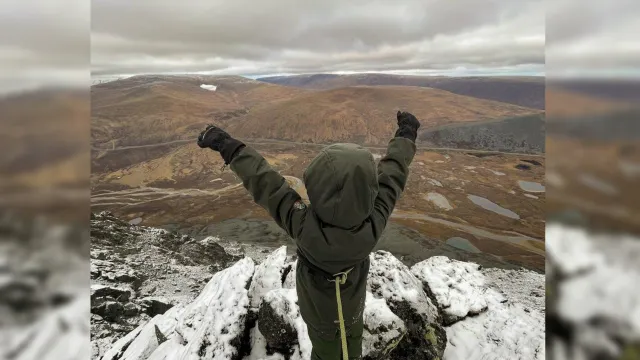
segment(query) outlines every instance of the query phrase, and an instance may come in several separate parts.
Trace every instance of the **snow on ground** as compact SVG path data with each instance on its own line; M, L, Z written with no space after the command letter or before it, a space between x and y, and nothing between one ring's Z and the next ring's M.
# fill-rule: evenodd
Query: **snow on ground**
M531 194L524 194L524 196L530 198L535 199L539 199L539 197Z
M564 279L558 286L557 309L558 315L569 322L582 326L588 326L590 319L601 318L623 330L624 336L640 341L640 301L638 301L637 289L640 282L640 264L637 259L640 258L640 239L628 236L595 235L581 229L552 224L546 227L546 242L548 260Z
M218 86L212 85L203 84L199 86L202 87L200 88L210 91L216 91L217 87Z
M502 176L506 175L505 173L497 171L490 169L486 169L491 172L495 175L498 176Z
M517 303L523 305L525 309L534 310L545 313L545 276L536 272L524 270L512 270L493 268L485 268L480 271L485 277L488 286L499 292L511 303Z
M249 289L249 296L251 300L251 308L257 311L261 301L265 294L272 290L278 289L282 288L282 270L283 270L287 254L286 253L286 246L282 246L267 257L261 264L256 267L255 273Z
M426 195L425 199L431 202L436 206L439 208L446 210L452 210L453 208L448 201L446 197L438 193L434 192L430 192Z
M439 306L445 314L452 314L463 319L446 328L448 341L444 356L447 360L470 359L544 359L545 347L545 328L543 298L538 301L526 302L527 296L535 290L537 294L544 284L544 275L524 270L508 271L493 269L481 270L478 264L456 261L437 255L413 266L411 271L429 286ZM475 313L481 313L476 316L467 316Z
M445 320L445 325L458 321L470 315L479 314L487 309L487 302L484 298L485 284L485 278L479 270L480 266L478 264L453 260L443 256L434 256L413 266L410 271L427 286L435 298L438 307L442 310Z
M514 359L541 360L545 358L545 323L544 314L534 310L526 311L522 305L509 302L503 303L504 297L493 289L487 289L484 296L488 305L488 310L475 317L469 317L446 328L448 341L443 358L447 360Z

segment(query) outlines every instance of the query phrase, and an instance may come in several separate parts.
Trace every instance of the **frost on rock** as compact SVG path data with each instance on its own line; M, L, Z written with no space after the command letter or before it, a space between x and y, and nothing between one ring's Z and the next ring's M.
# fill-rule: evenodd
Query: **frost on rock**
M484 297L485 285L485 278L480 271L481 265L453 260L443 256L434 256L413 266L411 270L414 275L423 282L424 288L440 309L445 325L450 325L470 315L476 315L487 310L487 303Z
M249 297L251 300L251 310L257 310L265 294L272 290L281 289L283 283L282 278L285 267L286 253L286 246L282 246L266 258L261 264L256 267L254 276L249 289Z
M404 322L407 329L407 335L390 356L393 358L404 359L433 359L441 357L446 343L446 334L440 323L440 317L437 309L425 293L422 284L403 263L387 251L376 251L369 256L371 262L367 287L367 291L371 292L375 297L385 299L391 310Z
M363 349L362 354L364 358L374 359L378 359L390 353L397 346L404 336L406 332L406 328L403 321L389 309L384 299L375 299L371 293L367 293L365 303L364 318Z

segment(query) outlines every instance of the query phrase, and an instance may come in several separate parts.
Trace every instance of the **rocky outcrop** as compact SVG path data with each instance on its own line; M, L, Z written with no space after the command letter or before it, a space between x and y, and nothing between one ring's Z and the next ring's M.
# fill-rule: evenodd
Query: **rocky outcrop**
M506 152L529 153L545 153L545 114L534 114L494 121L450 124L436 128L426 129L420 135L420 140L430 146Z
M98 258L94 273L100 273L92 287L92 343L95 358L107 360L220 359L275 360L306 360L310 358L311 344L297 302L295 275L297 262L288 260L285 247L275 250L259 265L249 258L245 258L209 277L195 296L140 295L149 291L146 282L153 282L156 276L147 276L143 267L136 265L139 256L148 256L147 262L154 263L158 258L147 248L141 254L129 255L123 259L116 249L105 247L91 254ZM379 251L372 254L364 312L363 359L481 359L487 357L541 359L544 355L544 309L540 295L543 279L541 275L519 270L482 269L479 265L435 257L417 264L411 270L389 252ZM112 268L100 261L129 266L145 279L137 290L129 283L102 278L102 274L125 269ZM204 265L181 265L175 258L161 274L167 278L158 281L172 281L167 276L183 274L181 266L193 272Z
M424 291L421 283L401 261L388 252L384 251L378 251L370 255L371 264L367 286L369 291L376 297L385 299L389 307L404 323L407 329L407 334L403 340L391 354L391 359L437 359L442 357L446 343L446 334L436 307Z
M111 213L104 212L97 214L93 214L91 220L91 292L92 336L93 358L100 358L118 340L143 324L147 323L157 316L164 314L178 304L187 304L192 302L216 272L229 266L241 258L240 254L230 254L212 238L199 240L165 230L132 225L115 218Z

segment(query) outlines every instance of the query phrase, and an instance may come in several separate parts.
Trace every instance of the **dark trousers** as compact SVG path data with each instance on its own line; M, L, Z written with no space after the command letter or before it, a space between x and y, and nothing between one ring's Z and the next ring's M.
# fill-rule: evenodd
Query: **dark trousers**
M308 333L313 347L311 355L311 360L342 360L342 350L340 332L337 330L333 336L322 333L322 334L308 327ZM363 324L364 323L360 322L347 329L347 344L349 359L357 360L362 358L362 346Z

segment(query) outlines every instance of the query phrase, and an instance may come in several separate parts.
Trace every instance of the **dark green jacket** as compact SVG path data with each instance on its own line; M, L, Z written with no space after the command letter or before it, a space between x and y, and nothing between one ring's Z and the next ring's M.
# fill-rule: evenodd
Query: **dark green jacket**
M269 166L266 160L250 147L243 148L230 163L232 170L240 177L257 204L265 208L277 223L296 241L299 256L306 261L298 261L297 274L297 289L301 313L307 325L331 339L337 332L337 309L334 283L327 281L327 276L354 267L341 291L345 321L347 327L362 320L369 262L368 257L376 245L405 186L409 172L408 168L415 154L415 142L398 136L390 141L386 156L381 159L377 167L371 153L362 147L354 144L334 144L323 149L305 171L304 180L310 202L310 206L305 206L299 194L291 188L283 177Z

